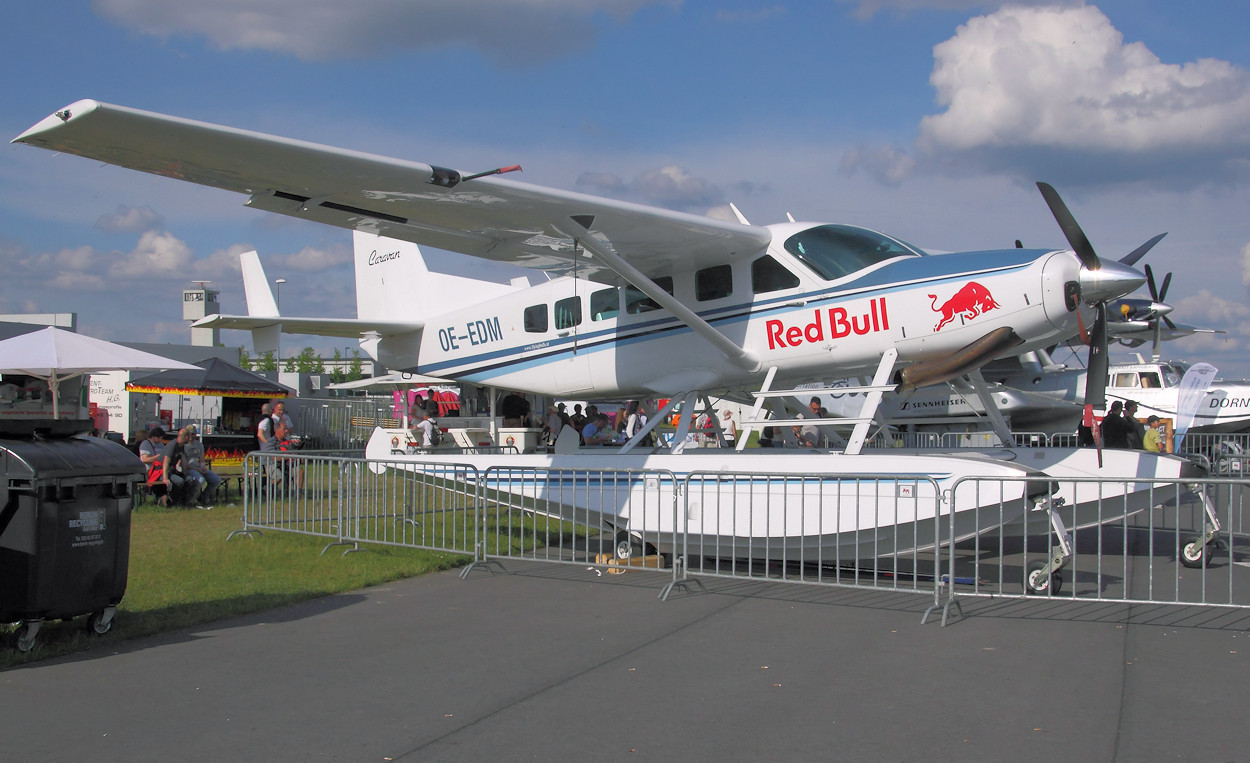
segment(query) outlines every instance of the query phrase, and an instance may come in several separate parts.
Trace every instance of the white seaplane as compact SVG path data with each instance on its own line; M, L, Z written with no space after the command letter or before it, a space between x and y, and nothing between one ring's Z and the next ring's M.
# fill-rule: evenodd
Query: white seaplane
M421 308L426 286L405 280L403 253L384 247L356 270L369 272L357 319L280 318L284 331L357 336L367 353L389 368L545 395L588 398L669 397L689 412L710 394L751 390L759 402L794 394L796 384L835 377L871 375L864 407L843 453L749 462L752 468L797 476L816 472L860 486L865 475L876 480L873 491L843 486L806 504L801 516L736 515L734 494L703 501L697 518L660 512L646 528L662 549L684 527L692 538L753 537L761 548L848 546L864 556L877 553L876 533L910 521L944 522L951 512L962 534L984 531L1026 510L1029 498L1042 499L1051 478L1099 473L1093 453L1073 450L1042 460L1009 455L861 454L881 393L971 375L993 358L1036 350L1067 340L1093 321L1093 355L1105 358L1107 301L1129 293L1146 280L1131 265L1154 241L1118 262L1101 260L1052 187L1038 184L1071 249L1014 249L931 255L897 238L851 225L789 222L763 226L729 222L497 178L519 166L467 174L440 166L373 155L85 100L56 111L13 141L242 194L254 208L545 271L551 279L531 287L461 293L462 306L431 315ZM729 454L680 453L686 432L679 430L674 451L644 453L639 443L667 412L663 411L617 452L474 456L475 463L549 469L647 469L685 476L722 470L745 471ZM1186 461L1137 452L1115 475L1133 478L1123 488L1125 498L1186 472ZM390 456L390 434L377 432L369 447L408 469L464 458L451 455ZM627 544L635 527L643 527L627 499L594 509L612 520ZM962 478L998 478L992 491L956 494L950 506L939 500ZM201 325L257 329L275 320L237 316L205 319ZM914 501L922 478L935 480L933 500ZM502 487L521 492L548 489L519 479ZM1101 388L1090 387L1086 407L1101 408ZM900 490L898 478L917 481L917 490Z

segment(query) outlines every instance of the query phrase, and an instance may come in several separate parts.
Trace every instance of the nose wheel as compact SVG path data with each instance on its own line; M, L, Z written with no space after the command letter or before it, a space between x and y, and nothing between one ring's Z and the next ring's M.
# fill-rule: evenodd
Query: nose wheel
M1050 568L1054 565L1050 562L1036 561L1028 564L1026 580L1028 593L1036 595L1057 595L1061 592L1063 584L1063 577L1057 569L1052 572Z

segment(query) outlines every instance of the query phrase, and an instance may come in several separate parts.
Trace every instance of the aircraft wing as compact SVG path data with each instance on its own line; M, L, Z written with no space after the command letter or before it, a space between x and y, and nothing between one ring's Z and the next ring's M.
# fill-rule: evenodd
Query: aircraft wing
M280 325L283 333L355 338L359 338L371 332L386 335L400 334L420 330L423 325L419 323L403 322L387 322L371 320L350 319L259 316L244 316L215 314L195 321L192 325L196 327L253 330Z
M734 256L762 250L772 238L768 229L576 193L539 187L495 177L468 178L447 168L241 130L83 99L40 121L13 141L248 195L251 207L532 268L612 283L618 276L597 257L574 247L572 236L594 235L647 277L724 262Z

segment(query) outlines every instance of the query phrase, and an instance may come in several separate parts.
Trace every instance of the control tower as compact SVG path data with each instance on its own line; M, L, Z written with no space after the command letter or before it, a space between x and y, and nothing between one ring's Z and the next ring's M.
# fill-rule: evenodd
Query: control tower
M192 281L197 287L183 291L183 320L194 321L209 315L220 313L220 307L218 301L219 291L209 288L210 281ZM191 345L196 346L217 346L220 342L220 331L216 328L199 328L191 327Z

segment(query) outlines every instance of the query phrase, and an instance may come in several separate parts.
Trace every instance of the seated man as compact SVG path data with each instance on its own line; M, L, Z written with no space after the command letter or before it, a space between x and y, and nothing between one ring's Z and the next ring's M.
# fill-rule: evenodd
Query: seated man
M288 425L283 421L275 420L275 427L273 435L266 440L261 448L261 452L273 453L284 452L291 452L297 450L297 446L290 438ZM287 459L277 459L278 462L275 467L277 473L271 472L269 476L279 478L279 484L285 487L288 482L293 482L295 487L300 487L302 483L302 472L297 468L293 469L291 461Z
M585 427L582 432L582 443L587 446L605 445L613 442L615 434L610 424L608 415L604 413L598 413Z
M187 433L180 430L175 439L166 443L162 455L162 481L170 497L170 502L184 503L187 494L184 489L186 482L186 458L185 447L189 439Z
M164 450L166 446L166 435L164 429L158 426L153 428L139 444L139 458L148 467L146 482L152 495L160 505L165 506L169 503L167 483L164 477Z
M184 475L188 485L190 502L198 508L203 508L206 504L215 499L215 494L222 481L220 477L208 468L205 456L205 450L196 425L188 425L182 430L188 435L188 441L184 448L185 454L185 471Z

